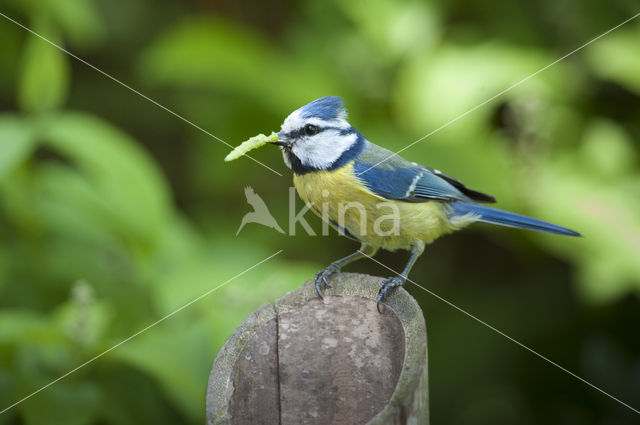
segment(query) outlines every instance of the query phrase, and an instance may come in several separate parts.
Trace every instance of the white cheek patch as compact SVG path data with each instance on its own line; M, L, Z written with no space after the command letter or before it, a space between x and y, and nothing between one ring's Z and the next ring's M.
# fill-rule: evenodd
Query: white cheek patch
M286 166L291 169L292 167L292 165L287 154L284 150L282 150L283 158Z
M303 165L317 169L327 169L347 151L357 140L357 134L353 133L346 135L340 135L339 131L333 130L326 130L312 137L305 137L297 141L292 147L292 151L297 158L299 158Z

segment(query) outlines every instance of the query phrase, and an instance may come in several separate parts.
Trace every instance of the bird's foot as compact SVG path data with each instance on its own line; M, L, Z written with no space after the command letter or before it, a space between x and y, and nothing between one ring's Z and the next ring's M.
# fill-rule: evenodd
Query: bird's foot
M396 287L404 285L405 281L406 281L406 277L402 276L396 276L385 279L382 283L380 287L378 296L377 301L377 309L381 314L380 306L384 298Z
M326 268L316 273L315 278L315 282L316 290L321 299L323 296L323 292L325 288L332 288L327 279L334 273L340 270L340 267L332 263Z

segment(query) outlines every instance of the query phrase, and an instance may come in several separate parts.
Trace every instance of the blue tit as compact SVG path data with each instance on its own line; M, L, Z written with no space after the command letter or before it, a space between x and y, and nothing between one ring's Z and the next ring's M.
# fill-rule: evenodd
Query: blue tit
M317 214L344 235L361 243L360 249L353 254L335 261L315 275L316 292L322 297L324 288L330 286L328 278L344 266L358 259L374 255L380 248L392 251L399 249L409 250L411 255L401 274L384 280L380 287L377 307L393 288L404 284L414 263L423 252L426 245L441 236L460 229L474 222L480 222L569 236L580 236L577 232L554 224L477 204L496 202L494 197L468 188L459 181L437 170L406 160L390 151L370 142L347 121L346 111L340 97L331 96L318 99L294 111L283 122L276 145L281 147L285 163L293 172L294 184L301 199Z

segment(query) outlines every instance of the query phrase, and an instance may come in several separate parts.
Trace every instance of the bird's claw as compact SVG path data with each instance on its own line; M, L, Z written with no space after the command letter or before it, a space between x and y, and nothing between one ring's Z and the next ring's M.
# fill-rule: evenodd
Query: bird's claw
M331 265L325 269L318 271L315 276L315 282L316 290L320 298L324 298L323 293L324 288L330 288L332 287L329 283L327 278L338 270Z
M377 300L377 304L376 306L379 313L381 313L380 305L386 296L390 293L393 288L404 285L406 278L402 276L394 276L396 277L391 277L384 280L381 285L379 291Z

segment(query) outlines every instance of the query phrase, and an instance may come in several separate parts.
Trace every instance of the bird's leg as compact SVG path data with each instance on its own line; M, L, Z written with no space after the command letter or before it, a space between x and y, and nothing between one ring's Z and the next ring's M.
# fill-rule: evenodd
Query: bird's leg
M315 278L315 283L317 292L320 297L323 298L323 291L325 287L332 287L328 282L327 278L334 273L340 271L341 268L346 265L362 258L375 255L377 248L362 244L359 250L345 257L333 262L326 268L316 273Z
M400 275L388 278L383 281L380 287L377 302L377 308L380 313L380 305L384 299L393 288L404 285L405 282L410 271L417 259L423 252L425 247L424 242L419 244L413 244L411 247L411 255L404 269Z

